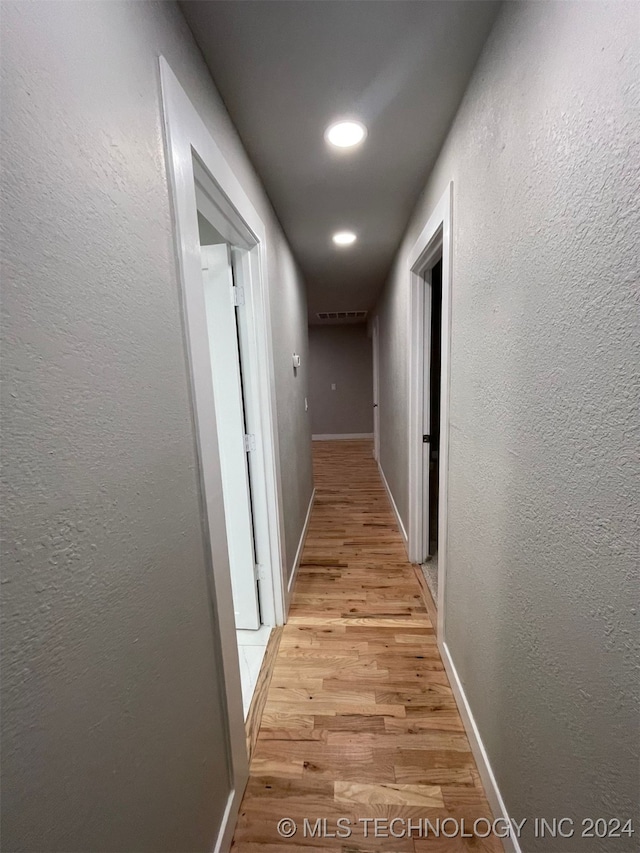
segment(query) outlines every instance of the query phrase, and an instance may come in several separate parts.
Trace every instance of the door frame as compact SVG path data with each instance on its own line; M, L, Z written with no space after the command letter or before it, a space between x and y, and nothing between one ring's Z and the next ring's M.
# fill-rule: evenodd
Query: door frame
M445 590L448 553L448 478L450 411L450 382L452 255L452 212L453 182L450 182L422 230L408 256L410 288L408 323L410 347L409 382L409 501L408 552L410 562L422 563L423 531L425 522L424 511L424 478L428 476L428 466L423 466L423 419L425 384L424 376L425 298L426 287L425 274L442 254L442 309L439 480L438 543L438 623L437 627L438 643L441 647L445 641Z
M249 367L252 373L251 403L256 427L256 447L263 457L263 484L270 565L265 567L260 589L264 624L284 624L286 560L279 458L276 428L276 405L269 297L267 282L266 230L251 201L164 57L159 58L168 175L173 208L179 278L181 286L186 350L189 364L206 542L210 552L213 607L220 636L232 786L215 850L221 851L229 848L241 799L248 779L248 763L238 654L222 495L222 487L215 424L215 410L202 280L196 192L202 189L212 205L211 216L218 216L213 224L229 242L243 249L237 268L250 303L250 338Z

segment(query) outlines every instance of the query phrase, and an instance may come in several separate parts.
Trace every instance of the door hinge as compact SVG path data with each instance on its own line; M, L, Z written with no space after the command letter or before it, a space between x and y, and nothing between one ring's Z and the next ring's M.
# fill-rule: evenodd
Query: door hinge
M245 304L244 289L243 287L236 286L232 286L233 298L233 302L234 306L242 306Z
M255 574L256 580L261 581L266 581L266 574L264 568L264 566L260 564L255 564Z
M245 452L255 451L256 447L256 442L254 434L244 434L244 446Z
M423 443L429 443L430 441L430 435L426 434L428 435L423 435Z

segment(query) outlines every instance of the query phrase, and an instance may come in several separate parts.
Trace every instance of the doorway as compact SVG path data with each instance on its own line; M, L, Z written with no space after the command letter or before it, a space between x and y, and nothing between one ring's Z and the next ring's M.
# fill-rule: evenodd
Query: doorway
M372 351L373 373L373 430L374 438L373 455L376 462L379 462L380 456L380 438L379 419L380 415L379 404L379 318L375 317L372 324Z
M408 254L408 268L410 291L408 305L408 328L410 339L409 391L410 422L409 427L409 500L408 553L410 561L427 567L427 580L437 606L437 631L439 648L446 653L445 626L445 591L447 556L449 419L452 281L452 229L451 218L453 186L450 182Z
M257 563L250 465L251 437L247 425L246 378L243 374L238 312L241 308L238 288L235 283L231 247L198 210L205 308L216 416L216 425L221 465L227 536L236 628L256 631L260 626L259 592L255 567Z
M423 559L422 568L435 603L438 599L438 537L440 429L442 311L442 259L441 255L424 275L424 332L424 356L423 365L424 379L423 398L424 402L423 421L423 487L424 491L422 545Z
M227 542L244 717L248 715L271 629L262 618L260 602L260 567L268 557L262 555L256 528L256 489L262 475L256 457L256 436L251 430L251 384L245 291L242 282L242 248L227 241L210 220L216 215L207 204L203 188L196 183L196 196L205 310L216 420L215 426L219 450Z
M210 568L206 578L212 616L212 628L221 639L217 647L222 663L226 701L224 728L229 747L232 782L222 827L215 845L215 853L229 846L238 809L248 776L248 755L240 667L242 651L236 626L220 448L218 442L218 420L223 412L214 398L211 352L199 227L203 218L213 230L213 240L202 238L205 244L224 247L219 251L221 272L232 277L239 298L244 298L244 310L236 312L237 348L243 362L237 366L244 410L243 447L248 436L248 472L245 476L253 528L253 541L257 606L261 626L247 631L263 647L271 627L284 624L286 613L285 579L287 562L285 553L275 391L270 302L267 281L267 235L265 226L233 170L163 56L159 58L168 173L172 200L187 357L191 383L191 396L201 498L203 543Z

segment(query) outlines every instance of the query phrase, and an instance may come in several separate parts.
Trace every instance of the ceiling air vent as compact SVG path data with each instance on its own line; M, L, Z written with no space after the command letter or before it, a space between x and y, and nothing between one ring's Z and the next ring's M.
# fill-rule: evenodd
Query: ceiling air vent
M359 311L324 312L318 312L316 316L320 321L330 323L355 323L362 322L366 319L368 311Z

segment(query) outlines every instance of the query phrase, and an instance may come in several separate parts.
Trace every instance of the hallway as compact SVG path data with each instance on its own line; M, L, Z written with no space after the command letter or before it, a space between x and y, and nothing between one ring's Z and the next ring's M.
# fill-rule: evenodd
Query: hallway
M640 2L536 0L246 0L2 0L0 26L2 339L0 623L0 836L5 853L526 853L640 853L640 597L640 382L638 144L640 137Z
M406 821L441 820L448 816L469 825L479 818L492 818L442 661L414 567L407 562L404 546L374 460L370 440L314 442L313 455L316 495L288 622L284 628L232 847L237 852L294 850L399 851L502 851L497 838L421 838L419 829L408 836ZM289 841L277 836L277 822L286 816L297 822L297 834ZM325 837L304 838L304 818L313 828L318 818L327 819ZM348 818L353 833L350 838L331 837L337 818ZM394 839L388 824L367 823L369 837L363 838L364 818L401 819L392 827L398 837Z

